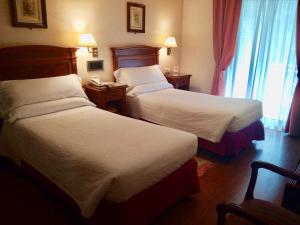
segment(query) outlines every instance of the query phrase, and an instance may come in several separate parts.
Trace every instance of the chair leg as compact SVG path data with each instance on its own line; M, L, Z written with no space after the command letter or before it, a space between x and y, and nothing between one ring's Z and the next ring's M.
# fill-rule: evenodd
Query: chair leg
M226 212L224 208L224 204L220 203L222 204L218 204L216 207L217 213L218 214L217 219L217 225L225 225L226 217Z

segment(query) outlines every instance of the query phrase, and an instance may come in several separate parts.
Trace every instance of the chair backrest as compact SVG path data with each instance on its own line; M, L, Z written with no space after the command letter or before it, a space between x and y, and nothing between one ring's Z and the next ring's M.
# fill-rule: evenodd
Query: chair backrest
M299 215L300 215L300 180L289 180L285 187L284 193L282 201L282 207L283 207L290 210ZM298 165L295 171L294 170L295 173L300 175L300 161L299 161Z

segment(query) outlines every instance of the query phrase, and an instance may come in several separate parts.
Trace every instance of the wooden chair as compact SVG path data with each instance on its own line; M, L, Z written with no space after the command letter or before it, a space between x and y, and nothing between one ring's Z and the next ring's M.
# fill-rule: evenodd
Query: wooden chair
M299 215L300 215L300 180L294 180L290 179L288 183L286 184L283 197L282 204L283 207L292 211ZM299 161L297 169L295 171L296 174L300 175L300 161Z
M245 199L240 205L234 204L230 204L222 203L217 205L218 220L217 225L238 225L245 224L268 225L300 225L300 216L293 212L285 208L267 201L262 200L258 199L254 199L253 194L257 178L258 173L258 169L262 168L269 170L278 174L285 177L289 178L298 182L300 181L300 175L296 173L288 171L284 169L269 163L257 161L251 164L252 171L249 185L246 194ZM300 206L300 201L295 204ZM230 216L226 218L227 214L230 214ZM300 187L297 185L296 189ZM300 195L299 191L297 195Z

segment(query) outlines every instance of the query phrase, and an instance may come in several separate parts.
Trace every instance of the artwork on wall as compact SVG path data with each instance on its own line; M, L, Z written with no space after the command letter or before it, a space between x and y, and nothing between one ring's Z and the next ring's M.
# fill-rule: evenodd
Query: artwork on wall
M45 0L10 0L11 11L12 25L18 27L39 28L47 28L47 24L46 5Z
M145 5L136 3L127 2L127 32L140 33L145 33Z

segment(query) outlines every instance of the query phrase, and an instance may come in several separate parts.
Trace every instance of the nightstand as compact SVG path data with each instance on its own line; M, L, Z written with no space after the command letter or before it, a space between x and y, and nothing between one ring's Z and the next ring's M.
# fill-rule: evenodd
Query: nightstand
M188 74L170 73L166 73L165 76L169 83L171 83L176 89L189 90L190 82L190 77L193 75Z
M84 85L85 92L87 95L90 101L97 105L99 108L112 112L124 115L126 115L126 89L127 85L105 86L98 87L93 85L87 84L88 85Z

